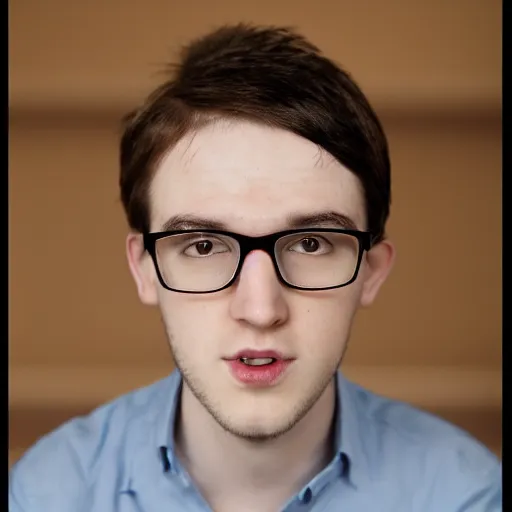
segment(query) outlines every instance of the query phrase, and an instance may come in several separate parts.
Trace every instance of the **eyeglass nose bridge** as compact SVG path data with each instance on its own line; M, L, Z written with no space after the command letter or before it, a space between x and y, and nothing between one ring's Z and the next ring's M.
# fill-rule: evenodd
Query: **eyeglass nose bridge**
M283 236L280 234L273 234L260 237L250 237L238 235L237 239L240 248L240 252L238 265L232 280L233 282L238 278L247 257L251 252L260 250L266 253L270 257L277 277L280 282L286 286L290 286L290 284L286 282L280 270L275 252L276 242Z

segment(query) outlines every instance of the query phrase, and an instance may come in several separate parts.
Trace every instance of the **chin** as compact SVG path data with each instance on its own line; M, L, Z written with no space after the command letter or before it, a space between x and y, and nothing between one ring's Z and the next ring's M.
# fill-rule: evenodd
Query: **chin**
M278 438L292 429L296 422L291 419L270 420L266 422L259 418L258 421L251 423L250 421L230 422L232 423L227 422L223 426L227 431L238 438L252 442L263 442Z
M297 403L293 406L294 401L289 396L287 400L266 399L261 396L262 400L233 401L230 405L229 409L221 408L216 411L211 411L215 419L225 430L238 437L250 440L265 440L279 437L293 428L300 420L304 414L303 408L299 407Z

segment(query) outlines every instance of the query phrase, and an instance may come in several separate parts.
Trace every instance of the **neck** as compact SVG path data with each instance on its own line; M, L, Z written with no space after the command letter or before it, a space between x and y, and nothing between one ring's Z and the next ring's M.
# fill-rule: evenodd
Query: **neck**
M294 495L331 461L333 454L332 430L335 407L335 383L333 378L325 391L306 415L288 432L277 438L260 442L253 442L241 439L225 431L204 408L184 383L182 390L180 410L176 426L176 448L179 458L205 499L211 504L219 505L232 500L234 504L240 504L239 500L249 496L258 496L258 511L267 509L260 497L268 497L268 509L273 511ZM229 509L228 504L218 509Z

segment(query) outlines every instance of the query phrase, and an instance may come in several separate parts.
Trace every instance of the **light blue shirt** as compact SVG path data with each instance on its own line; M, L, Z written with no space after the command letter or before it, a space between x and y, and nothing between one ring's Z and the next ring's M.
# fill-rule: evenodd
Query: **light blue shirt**
M338 372L336 379L337 387L336 454L331 463L280 509L285 512L493 512L502 510L501 462L490 451L466 433L440 419L402 403L378 396L347 380ZM9 512L204 512L210 509L173 453L173 428L181 386L181 375L175 370L170 376L148 387L139 389L97 409L87 416L73 419L40 440L15 464L10 473L9 496Z

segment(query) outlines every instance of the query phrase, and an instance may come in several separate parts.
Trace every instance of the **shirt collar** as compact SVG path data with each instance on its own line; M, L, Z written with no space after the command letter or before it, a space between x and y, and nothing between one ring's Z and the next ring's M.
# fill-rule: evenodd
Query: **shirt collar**
M360 400L361 389L345 378L340 370L335 374L336 396L336 409L335 414L334 437L336 455L340 460L343 475L347 476L351 484L357 487L358 483L368 474L369 465L364 446L364 418L361 417ZM169 471L178 474L180 466L176 454L174 440L176 417L180 401L182 385L182 375L176 370L170 375L166 389L167 398L165 407L161 407L154 424L155 430L154 434L162 471Z
M132 395L130 405L131 415L131 428L127 429L123 445L125 470L121 478L120 487L121 492L143 492L150 488L155 493L155 483L163 481L160 477L164 472L164 459L160 447L166 447L165 454L173 451L174 427L177 409L181 393L181 376L177 371L173 371L168 377L136 392ZM172 469L169 459L168 470ZM169 454L170 460L175 460L173 456Z
M337 409L335 429L336 454L341 458L343 463L342 467L350 482L356 487L367 477L370 466L365 448L365 428L367 424L361 409L361 395L364 395L364 390L346 379L340 370L336 375L337 403Z
M156 430L156 439L163 470L176 474L179 470L179 466L174 443L175 433L176 417L181 398L182 380L181 374L177 369L171 374L169 384L167 406L162 408L155 424Z

